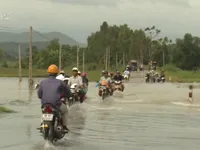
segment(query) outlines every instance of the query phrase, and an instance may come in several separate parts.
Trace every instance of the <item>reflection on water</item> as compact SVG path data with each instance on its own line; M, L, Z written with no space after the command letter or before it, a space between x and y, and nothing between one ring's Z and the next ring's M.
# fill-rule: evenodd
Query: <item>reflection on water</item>
M29 88L29 101L31 102L32 101L33 91L34 91L32 87L30 90Z
M27 124L27 132L26 133L29 140L31 137L31 125L29 124Z

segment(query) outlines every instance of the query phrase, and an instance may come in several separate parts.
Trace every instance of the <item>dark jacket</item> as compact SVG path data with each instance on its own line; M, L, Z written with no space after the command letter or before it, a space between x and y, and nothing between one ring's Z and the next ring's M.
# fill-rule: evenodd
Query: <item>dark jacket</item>
M50 77L42 81L41 80L40 86L37 93L38 94L38 98L41 99L41 103L42 105L48 103L53 104L51 105L60 106L61 104L61 100L60 102L61 97L69 98L70 94L69 92L70 92L69 88L66 86L64 84L61 80L57 80L54 76L50 76Z
M83 83L88 84L88 82L89 82L87 77L82 77Z
M120 76L116 75L112 78L116 81L122 81L124 79L122 75L118 75Z

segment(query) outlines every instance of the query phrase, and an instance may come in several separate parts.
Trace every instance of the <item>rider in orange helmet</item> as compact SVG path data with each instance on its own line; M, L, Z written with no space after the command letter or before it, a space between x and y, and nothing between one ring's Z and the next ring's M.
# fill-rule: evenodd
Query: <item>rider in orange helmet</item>
M64 82L60 80L56 79L56 77L59 72L59 70L57 66L53 64L49 66L47 71L49 75L50 76L46 79L41 81L37 94L38 94L38 98L41 99L41 105L50 104L59 108L60 108L61 113L62 117L62 121L64 132L66 132L67 133L69 131L67 127L67 118L68 110L64 100L63 101L60 99L68 99L70 95L70 91L68 87L64 85Z

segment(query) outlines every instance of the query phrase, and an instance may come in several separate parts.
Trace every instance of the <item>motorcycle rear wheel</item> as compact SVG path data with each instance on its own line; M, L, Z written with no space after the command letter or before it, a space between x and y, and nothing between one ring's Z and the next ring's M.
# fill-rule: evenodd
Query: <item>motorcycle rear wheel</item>
M53 134L53 126L51 125L50 124L48 128L44 128L43 134L44 138L44 140L47 140L53 144L54 137Z

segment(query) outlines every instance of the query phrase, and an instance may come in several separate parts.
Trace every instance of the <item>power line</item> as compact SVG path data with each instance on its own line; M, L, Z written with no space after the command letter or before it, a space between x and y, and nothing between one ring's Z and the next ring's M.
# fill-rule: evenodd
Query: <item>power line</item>
M51 39L50 39L45 36L39 32L33 29L34 32L37 33L37 34L45 39L47 39L49 41L53 40Z
M11 32L9 31L14 32L12 31L17 32L21 32L19 31L23 32L21 31L26 32L24 31L28 32L28 28L25 28L13 27L5 25L0 25L0 31L7 32ZM42 37L47 40L50 41L53 39L50 39L45 36L38 31L37 31L33 29L33 33L34 32L41 37Z
M28 28L24 28L16 27L9 26L0 24L0 27L3 28L15 29L22 30L28 30Z
M27 33L28 29L29 28L20 28L8 26L2 25L0 25L0 31L5 32L25 32L26 31Z

